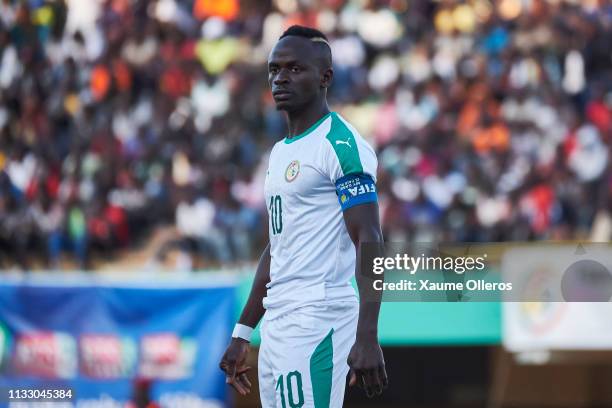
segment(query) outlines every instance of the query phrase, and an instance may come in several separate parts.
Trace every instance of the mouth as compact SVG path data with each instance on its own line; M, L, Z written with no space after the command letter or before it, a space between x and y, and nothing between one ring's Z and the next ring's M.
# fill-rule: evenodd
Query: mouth
M272 94L275 100L284 100L290 98L292 94L290 91L284 90L274 90Z

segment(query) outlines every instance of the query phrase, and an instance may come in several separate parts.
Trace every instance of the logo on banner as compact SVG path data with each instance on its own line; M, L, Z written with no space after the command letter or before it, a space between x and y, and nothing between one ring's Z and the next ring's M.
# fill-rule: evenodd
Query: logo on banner
M145 336L141 339L140 348L140 356L139 375L146 378L177 379L187 378L192 376L195 359L197 352L197 344L195 340L190 338L184 338L182 339L173 333L159 333Z
M79 341L79 345L81 369L84 375L94 378L105 379L111 379L128 377L132 375L134 371L137 355L137 349L136 344L131 338L124 338L114 335L99 335L88 334L81 336Z
M39 284L34 277L23 286L21 282L14 284L9 280L0 285L0 360L0 386L17 390L30 389L67 388L72 389L72 401L63 404L81 408L124 407L134 388L134 379L141 378L165 383L153 388L155 401L164 408L223 407L231 405L222 373L208 355L221 355L226 346L224 336L209 336L210 332L231 333L236 292L236 283L194 288L192 283L167 287L134 281L126 291L124 285L98 285L95 279L86 285L74 284L72 276L62 285L62 277L49 289L46 277ZM200 358L199 347L205 347L207 355ZM15 405L34 405L26 401ZM180 320L173 311L180 311Z
M71 379L75 377L77 373L77 353L76 342L72 336L58 332L36 332L34 333L22 334L18 336L15 343L14 366L18 373L28 376L40 377L52 379Z

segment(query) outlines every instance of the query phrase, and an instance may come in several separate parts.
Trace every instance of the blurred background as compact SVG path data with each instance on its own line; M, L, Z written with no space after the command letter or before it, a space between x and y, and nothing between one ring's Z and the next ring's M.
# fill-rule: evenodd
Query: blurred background
M0 296L1 359L8 382L97 377L83 368L84 350L106 350L99 359L108 358L108 337L83 340L83 331L114 333L120 329L132 333L134 343L111 340L121 357L133 349L133 367L111 375L125 380L121 399L129 396L133 387L150 387L159 398L154 379L173 378L137 369L148 347L142 337L151 330L119 313L95 318L68 324L62 305L85 295L70 316L91 307L86 300L101 295L100 305L115 305L108 296L123 299L125 310L141 309L143 316L158 316L156 309L130 305L136 298L150 306L166 281L188 288L233 288L227 314L216 318L219 345L211 352L201 325L175 330L179 337L155 338L179 359L182 329L198 340L194 360L209 352L211 364L221 355L237 312L244 301L256 259L267 242L267 216L263 198L263 180L270 148L285 135L285 119L274 107L267 82L266 58L283 30L294 23L317 27L330 38L336 76L328 98L332 109L344 115L376 149L379 161L378 187L383 230L386 240L423 242L582 241L609 242L611 237L612 43L612 2L605 0L267 0L0 0L0 283L5 296ZM516 404L564 406L612 406L612 398L596 385L611 377L606 365L594 374L582 353L576 359L579 369L537 368L516 376L536 389L510 392L512 359L502 348L502 309L498 303L469 305L397 304L384 306L380 332L390 366L392 390L370 406L482 406L501 403L513 394ZM75 369L57 378L57 356L44 354L45 344L65 344L54 337L28 338L36 333L73 333ZM210 375L218 382L216 391L201 391L201 402L163 402L163 406L209 406L196 404L258 404L226 395L222 375L194 370L179 378ZM52 374L28 371L42 358L54 360ZM33 357L27 364L14 362L21 343ZM544 398L553 379L566 394ZM358 393L349 393L348 407L365 403ZM167 304L176 315L166 314L170 323L184 311L174 303ZM90 396L112 391L100 384ZM158 365L173 359L164 354ZM158 278L159 288L146 286Z

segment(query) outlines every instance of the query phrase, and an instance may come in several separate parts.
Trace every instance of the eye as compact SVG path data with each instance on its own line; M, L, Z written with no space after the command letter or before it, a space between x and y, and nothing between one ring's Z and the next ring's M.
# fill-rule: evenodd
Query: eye
M276 67L270 67L269 69L269 73L273 75L277 74L278 72L278 68Z
M302 72L301 71L300 67L296 66L292 66L291 71L291 72L296 73Z

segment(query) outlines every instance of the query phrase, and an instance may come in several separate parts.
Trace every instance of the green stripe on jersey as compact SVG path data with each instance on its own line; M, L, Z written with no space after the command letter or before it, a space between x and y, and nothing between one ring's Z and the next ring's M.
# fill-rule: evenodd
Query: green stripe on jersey
M331 144L337 156L343 172L343 175L363 173L363 168L360 159L357 144L352 132L338 116L335 112L332 115L332 122L330 131L326 137Z
M329 408L331 395L333 372L333 341L332 343L333 327L327 335L316 348L310 359L310 373L313 392L314 408Z

